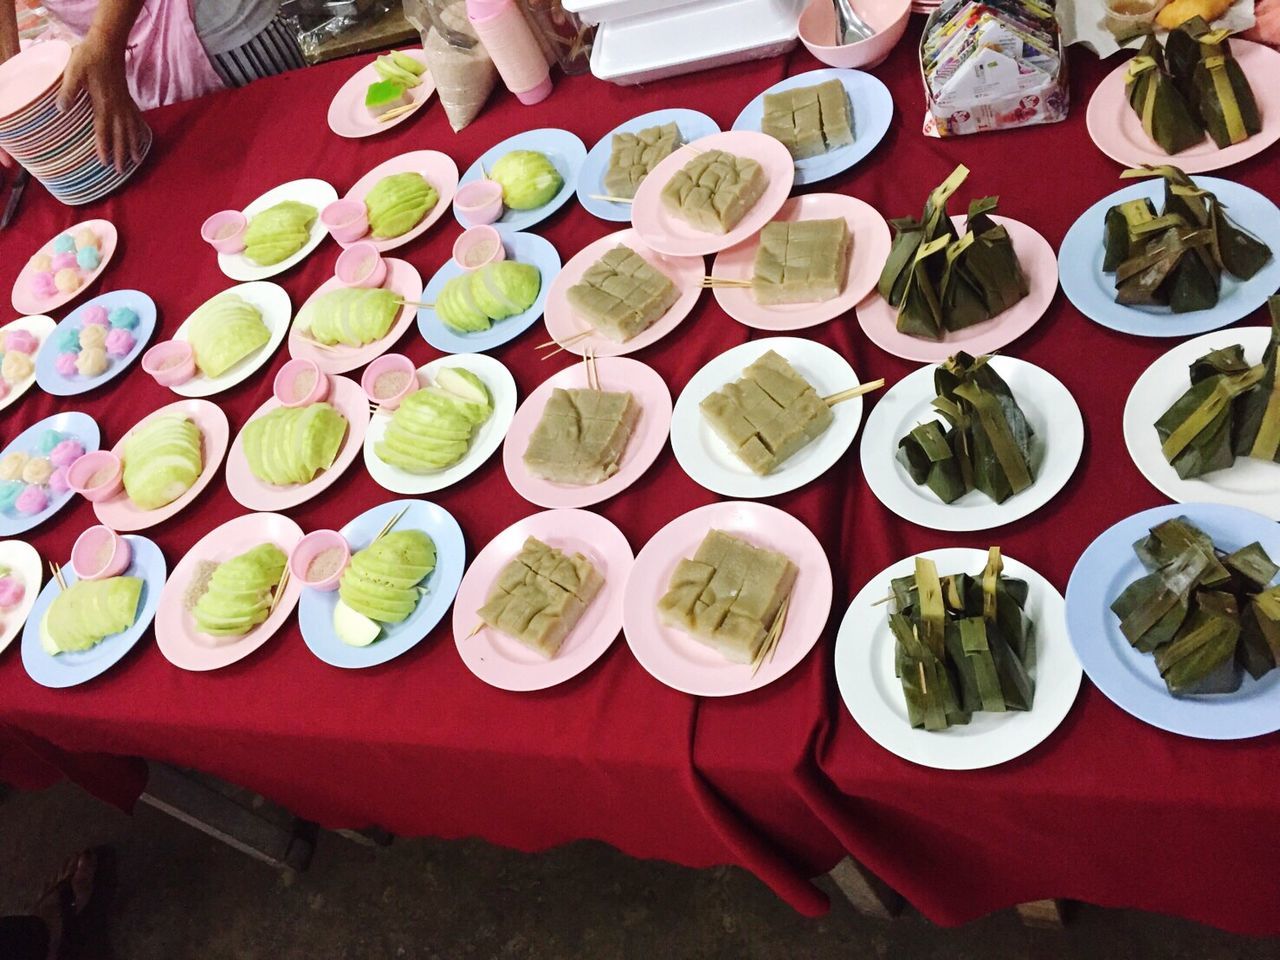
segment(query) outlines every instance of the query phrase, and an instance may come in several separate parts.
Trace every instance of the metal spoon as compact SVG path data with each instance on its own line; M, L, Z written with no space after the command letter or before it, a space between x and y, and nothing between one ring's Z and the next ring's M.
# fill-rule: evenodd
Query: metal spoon
M842 44L848 44L868 39L877 32L867 24L853 8L850 0L834 0L834 4L837 18L837 34Z

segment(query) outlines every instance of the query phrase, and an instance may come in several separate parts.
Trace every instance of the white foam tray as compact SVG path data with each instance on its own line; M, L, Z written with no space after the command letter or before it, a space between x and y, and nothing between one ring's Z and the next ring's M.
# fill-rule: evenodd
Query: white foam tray
M603 23L597 32L591 58L591 69L596 78L620 84L637 84L724 65L783 54L795 44L798 36L797 22L806 0L696 0L674 7Z

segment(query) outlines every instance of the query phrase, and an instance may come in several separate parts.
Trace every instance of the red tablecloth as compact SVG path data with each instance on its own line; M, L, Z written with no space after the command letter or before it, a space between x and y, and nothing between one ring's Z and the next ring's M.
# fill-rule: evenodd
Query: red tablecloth
M857 475L855 450L815 485L771 501L809 524L832 558L838 590L826 638L790 676L749 696L703 702L669 690L644 673L620 640L595 668L557 689L519 696L488 688L462 667L444 626L408 655L374 671L338 672L310 656L293 626L242 663L210 675L179 672L147 642L107 675L81 688L47 692L26 678L15 648L0 658L0 720L68 749L139 755L196 766L251 787L326 825L379 824L402 834L476 835L526 850L593 836L633 854L695 865L741 863L806 913L819 912L824 900L805 880L851 850L940 922L957 922L1020 900L1059 895L1175 912L1246 931L1280 930L1267 893L1276 889L1276 868L1254 854L1274 838L1275 779L1261 766L1277 739L1218 746L1167 736L1133 721L1087 686L1063 728L1029 758L973 775L927 771L898 760L868 740L838 702L830 667L834 629L852 592L889 562L924 548L997 542L1062 587L1080 550L1111 521L1161 501L1131 467L1120 437L1120 410L1131 381L1163 347L1095 328L1059 299L1043 323L1007 351L1047 367L1070 387L1085 411L1090 442L1076 480L1048 508L998 535L942 535L898 521L876 502ZM322 176L343 190L374 164L408 149L442 148L463 168L491 144L519 129L559 124L592 143L622 119L663 105L702 108L725 126L760 88L814 64L800 51L789 59L732 67L640 88L614 88L586 78L563 79L545 104L527 109L501 94L475 124L455 137L438 109L371 141L341 141L323 124L327 102L353 65L335 63L152 114L157 153L128 190L84 213L109 217L121 228L123 248L100 289L143 288L160 304L162 335L227 284L195 231L203 216L295 177ZM853 193L892 217L917 212L926 193L961 160L974 170L965 196L998 191L1002 212L1035 225L1056 245L1077 213L1117 187L1118 168L1095 150L1084 131L1084 102L1104 69L1078 57L1073 116L1064 124L942 143L920 136L922 97L909 38L878 73L894 90L898 121L871 159L818 188ZM639 547L669 519L716 498L687 479L668 451L628 494L598 507ZM641 354L678 391L702 363L754 334L725 317L708 294L680 332ZM465 484L432 497L460 519L472 554L513 520L536 511L513 493L496 458ZM93 412L110 442L171 396L134 370L124 381L67 406ZM389 497L358 466L330 492L292 512L305 529L337 525ZM9 277L37 244L70 223L68 212L34 189L15 228L0 236ZM222 488L152 533L173 563L189 542L242 511ZM860 374L897 380L913 368L869 345L851 316L808 332L848 356ZM572 205L539 229L565 256L615 229ZM525 395L564 360L538 362L531 334L498 351ZM92 514L81 502L32 536L45 555L63 559ZM234 429L266 398L283 351L264 372L223 396ZM297 304L330 273L336 248L330 243L281 280ZM426 279L447 257L458 227L447 221L406 250ZM3 416L6 436L63 406L37 394ZM1275 194L1280 174L1255 160L1232 174ZM421 363L436 354L412 332L400 348Z

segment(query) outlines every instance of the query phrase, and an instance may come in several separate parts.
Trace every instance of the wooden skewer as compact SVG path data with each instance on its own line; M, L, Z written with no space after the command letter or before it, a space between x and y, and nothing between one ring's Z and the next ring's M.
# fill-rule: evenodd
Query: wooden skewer
M389 520L371 542L375 543L390 531L403 517L407 512L410 505L408 503L399 513Z
M278 584L269 608L269 616L274 612L291 578L291 568L286 564L283 574Z
M847 390L824 397L823 400L829 407L845 401L880 389L886 382L881 378Z
M588 348L587 353L588 359L589 381L593 381L592 388L597 391L601 389L597 363L594 348Z
M918 661L918 667L920 678L922 695L923 694L927 696L928 692L923 663L923 661Z
M384 123L403 115L416 109L421 104L418 102L413 102L390 109L377 117L377 123Z
M405 299L401 299L397 301L400 306L412 306L430 309L434 309L435 304L426 302L414 301Z
M633 199L609 195L601 194L589 194L589 199L616 203L629 204L633 203Z
M553 339L537 345L535 349L540 350L558 346L562 349L567 346L577 342L593 334L595 330L587 330L560 341Z
M67 591L67 585L64 578L60 565L53 561L49 561L49 569L54 579L59 586L60 590Z
M751 280L712 276L706 276L702 278L701 285L704 288L726 287L739 288L750 288L754 285Z
M766 660L771 661L778 645L782 633L785 627L785 623L789 607L790 593L779 607L769 632L757 654L752 673L753 678Z
M463 638L464 641L470 639L479 633L483 629L485 625L483 622L478 623L467 636Z

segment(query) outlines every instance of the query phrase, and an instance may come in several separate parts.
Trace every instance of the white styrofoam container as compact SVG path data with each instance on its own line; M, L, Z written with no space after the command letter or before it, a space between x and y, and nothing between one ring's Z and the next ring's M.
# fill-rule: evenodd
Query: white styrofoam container
M565 9L579 16L585 23L598 24L641 15L698 2L698 0L561 0Z
M807 0L698 0L676 7L603 23L597 31L591 57L591 70L597 78L619 84L636 84L743 61L781 55L795 45L798 37L798 18Z

